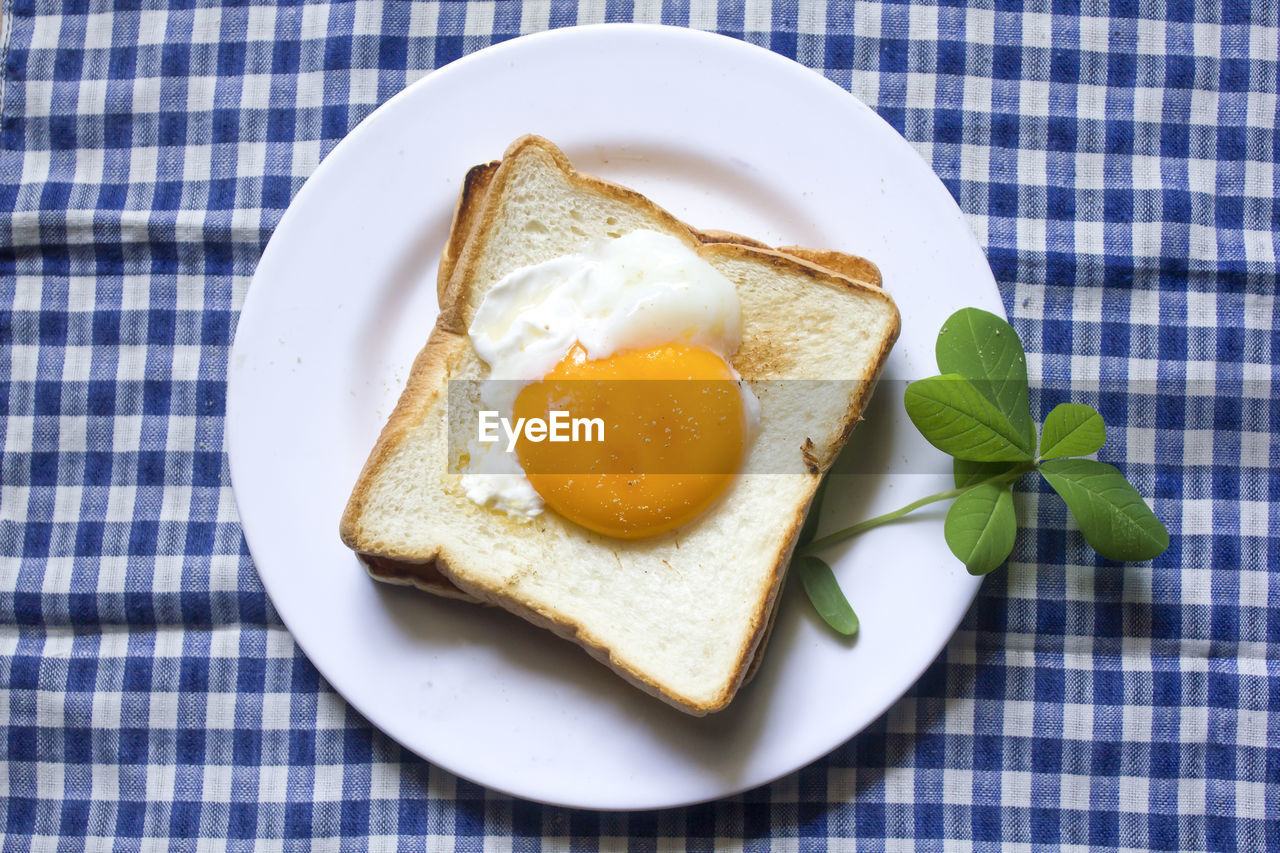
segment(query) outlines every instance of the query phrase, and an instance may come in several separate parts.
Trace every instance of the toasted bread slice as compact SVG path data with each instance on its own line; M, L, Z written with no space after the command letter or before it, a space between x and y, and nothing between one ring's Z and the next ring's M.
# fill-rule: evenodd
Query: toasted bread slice
M406 388L359 477L341 522L341 538L372 565L422 565L467 596L500 606L576 642L631 682L688 713L702 714L725 707L741 685L768 626L794 542L818 481L858 419L899 327L898 311L883 291L786 254L734 243L703 243L693 231L634 191L576 172L561 152L545 140L527 136L512 144L498 167L475 174L489 184L476 210L460 203L462 217L475 217L451 252L438 323L414 365ZM579 251L586 243L644 228L666 233L696 251L736 285L742 309L743 343L732 362L761 398L760 425L739 475L723 497L701 517L671 533L627 543L589 532L549 511L526 523L469 502L448 464L446 382L483 377L486 373L465 332L487 290L514 269ZM826 383L770 381L812 378Z
M437 274L437 299L443 303L456 261L479 219L479 213L493 176L501 161L491 161L471 168L465 177L454 211L449 237L442 252ZM387 583L412 586L429 593L475 603L481 602L455 586L435 566L434 561L418 562L366 555L359 555L371 576ZM877 287L882 285L881 275L875 264L864 258L834 250L787 246L774 250L822 267L854 281ZM725 243L769 250L768 245L756 239L724 230L691 228L692 233L702 244ZM753 665L748 680L757 667Z
M471 168L466 175L455 208L448 240L442 252L437 275L437 294L442 304L456 261L466 240L473 231L494 173L502 161L491 161ZM420 563L361 555L368 571L374 578L393 584L410 585L432 594L479 603L476 599L456 587L429 561ZM798 246L786 246L774 250L828 269L854 281L878 287L882 284L880 272L874 263L862 257L827 249L815 249ZM722 230L690 228L694 235L703 243L729 243L764 249L770 248L767 244L743 235Z

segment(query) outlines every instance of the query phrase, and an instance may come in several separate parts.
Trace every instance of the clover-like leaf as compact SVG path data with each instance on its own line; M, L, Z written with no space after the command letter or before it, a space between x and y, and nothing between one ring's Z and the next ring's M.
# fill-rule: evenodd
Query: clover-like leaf
M1082 456L1094 453L1102 447L1106 439L1106 426L1100 414L1089 405L1065 403L1055 407L1046 418L1041 431L1040 456L1045 459L1063 457Z
M1169 545L1168 530L1152 511L1137 491L1114 466L1088 459L1056 459L1043 462L1039 469L1047 481L1062 498L1077 521L1088 544L1104 557L1119 561L1143 561L1151 559L1163 552Z
M1025 436L1011 424L1005 415L969 381L954 373L919 380L908 385L905 394L905 405L909 416L917 428L931 444L950 455L974 461L1026 461L1031 459L1034 438Z
M1017 526L1011 491L1009 485L982 484L971 489L958 496L948 511L944 526L944 534L948 545L954 555L964 563L970 574L982 575L990 572L1002 564L1009 555L1013 547Z
M1006 472L1012 469L1015 463L1007 462L978 462L957 458L953 458L953 475L956 488L964 488L976 484L992 477Z
M1105 423L1095 409L1070 403L1056 407L1045 421L1036 456L1036 436L1029 409L1025 352L1011 326L997 315L973 308L955 312L939 333L936 352L941 375L908 384L904 401L909 417L925 439L953 457L954 488L923 497L897 509L814 539L822 494L818 492L798 538L798 548L817 550L898 519L936 501L954 498L943 529L950 550L977 576L994 570L1009 557L1016 537L1017 521L1012 498L1012 483L1025 472L1038 469L1075 515L1087 542L1104 557L1124 561L1150 560L1169 545L1169 532L1123 475L1112 466L1089 459L1059 457L1089 455L1102 447L1106 437ZM834 629L847 634L858 630L857 618L826 563L802 554L792 562L820 616Z
M940 373L960 375L971 381L1008 419L1026 446L1032 446L1034 430L1028 403L1028 383L1025 351L1016 333L1006 320L992 313L975 308L964 308L951 315L940 330L935 348Z
M807 595L822 619L834 630L843 635L852 636L858 632L859 621L828 565L822 559L809 555L803 555L794 563Z

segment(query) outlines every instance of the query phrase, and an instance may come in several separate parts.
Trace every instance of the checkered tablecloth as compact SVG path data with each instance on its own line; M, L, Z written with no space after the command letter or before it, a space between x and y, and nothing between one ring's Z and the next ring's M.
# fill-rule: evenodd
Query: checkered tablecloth
M1277 4L1175 0L948 3L640 2L207 2L3 0L0 111L0 761L3 849L549 849L559 847L818 849L854 840L868 849L1047 847L1254 851L1280 848L1280 337L1277 333ZM935 167L986 249L1010 318L1028 346L1038 419L1073 386L1101 381L1122 390L1095 394L1112 429L1101 458L1122 467L1170 527L1173 544L1154 564L1117 565L1096 557L1047 491L1023 492L1017 505L1024 525L1008 568L990 578L957 634L921 681L880 720L825 759L768 787L710 805L662 812L603 814L537 806L480 789L411 755L374 729L325 684L282 627L260 584L237 522L223 445L227 361L238 312L262 249L291 198L327 152L365 115L416 78L464 54L532 30L606 20L660 22L715 30L762 45L820 71L878 111Z

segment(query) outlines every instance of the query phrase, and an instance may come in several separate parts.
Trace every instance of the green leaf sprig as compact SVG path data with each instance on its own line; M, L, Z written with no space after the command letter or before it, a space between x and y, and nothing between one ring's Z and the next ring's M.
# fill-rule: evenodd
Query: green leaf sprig
M949 548L974 576L987 574L1005 562L1013 548L1017 523L1011 491L1017 479L1037 471L1062 498L1078 523L1087 543L1103 556L1116 561L1146 561L1168 548L1169 532L1126 478L1114 466L1082 457L1096 452L1105 444L1106 426L1100 414L1090 406L1066 402L1052 409L1041 427L1038 448L1029 406L1025 352L1013 328L1001 317L972 307L953 313L939 332L935 353L940 374L908 384L904 400L908 416L927 441L952 456L955 487L917 500L897 510L863 521L821 538L815 538L818 512L827 481L820 485L799 538L794 565L817 612L836 631L848 635L857 631L857 620L828 565L812 553L897 519L928 504L952 498L943 531Z

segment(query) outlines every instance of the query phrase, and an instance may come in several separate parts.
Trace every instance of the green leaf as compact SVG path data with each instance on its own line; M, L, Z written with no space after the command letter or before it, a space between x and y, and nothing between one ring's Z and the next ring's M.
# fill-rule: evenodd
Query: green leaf
M1065 403L1054 408L1046 418L1041 430L1040 457L1051 458L1089 455L1100 449L1106 441L1106 426L1100 414L1089 405Z
M1058 459L1044 462L1039 469L1049 483L1063 499L1079 524L1086 541L1102 556L1119 561L1143 561L1151 559L1163 552L1169 545L1169 533L1137 491L1116 468L1101 462L1085 459Z
M820 616L834 630L843 635L851 636L857 633L859 625L858 619L839 586L830 567L823 560L810 555L804 555L796 561L795 567L798 571L806 593Z
M796 549L798 551L811 542L815 537L819 521L821 508L828 482L828 478L824 475L818 486L808 509L806 517L797 540Z
M947 513L944 529L946 541L953 554L964 563L970 574L981 575L988 573L1002 564L1011 552L1014 542L1017 526L1010 487L985 484L973 488L957 497Z
M953 461L953 474L956 488L964 488L978 483L989 478L1008 471L1014 467L1014 463L1004 462L977 462L956 457Z
M940 373L960 375L970 380L1009 420L1025 446L1033 447L1034 429L1028 403L1028 384L1025 352L1016 333L1006 320L992 313L975 308L964 308L951 315L940 330L935 348Z
M969 381L957 375L949 374L919 380L908 385L905 394L905 405L909 416L917 428L931 444L950 455L974 461L1026 461L1032 458L1032 440L1015 429L1006 416Z

